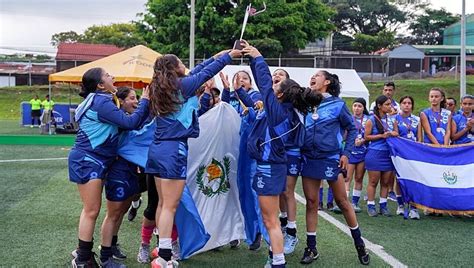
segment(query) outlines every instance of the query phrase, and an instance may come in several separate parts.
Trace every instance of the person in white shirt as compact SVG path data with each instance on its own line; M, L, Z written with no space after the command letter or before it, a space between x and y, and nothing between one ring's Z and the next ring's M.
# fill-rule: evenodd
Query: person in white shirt
M389 98L391 101L392 110L390 114L388 115L395 115L400 113L400 104L393 99L393 97L395 90L395 83L393 82L386 82L384 85L383 89L382 94ZM370 108L370 114L373 114L373 110L375 106L375 101L371 103Z

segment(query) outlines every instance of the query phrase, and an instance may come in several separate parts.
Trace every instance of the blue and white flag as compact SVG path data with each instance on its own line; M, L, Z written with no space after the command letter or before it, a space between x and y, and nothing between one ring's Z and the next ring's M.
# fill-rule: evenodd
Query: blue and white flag
M425 144L419 143L403 138L390 138L387 140L390 147L392 155L392 160L397 172L398 179L405 201L409 202L421 208L440 213L444 212L449 213L474 213L474 145L470 145L446 148L442 147L435 147Z
M228 103L222 102L199 117L200 134L198 138L188 140L189 146L187 177L187 183L206 230L211 236L207 244L196 253L202 252L225 245L233 240L245 238L243 218L239 201L239 194L237 184L237 168L239 156L239 140L240 117Z

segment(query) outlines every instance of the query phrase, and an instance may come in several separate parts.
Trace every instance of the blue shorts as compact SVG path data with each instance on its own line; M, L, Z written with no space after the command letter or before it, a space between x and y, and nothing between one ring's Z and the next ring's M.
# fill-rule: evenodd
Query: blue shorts
M366 153L365 152L363 153L353 154L351 153L349 157L349 164L357 164L365 161L365 157Z
M306 177L313 179L321 180L334 181L338 179L338 175L341 171L339 167L339 159L331 159L327 158L315 159L303 157L302 169L301 176Z
M368 150L365 157L365 166L366 170L371 171L394 171L395 169L390 156L390 152L387 150L380 150L368 149Z
M253 188L256 192L258 196L272 196L279 195L286 190L286 164L277 164L261 163L257 163L256 172L253 181Z
M84 184L88 182L93 179L105 179L106 174L109 168L113 162L113 159L109 159L99 156L95 154L88 153L84 151L73 148L70 152L68 158L68 162L69 180L78 184Z
M107 200L112 201L124 201L135 194L139 193L139 185L137 173L137 166L120 157L118 157L116 161L112 164L106 177L104 186Z
M154 142L149 146L148 159L145 172L161 178L172 179L186 180L187 165L188 147L187 142L175 140L167 140L163 141Z
M302 159L300 154L297 155L287 152L287 176L294 176L298 177L300 175L301 171L301 163Z

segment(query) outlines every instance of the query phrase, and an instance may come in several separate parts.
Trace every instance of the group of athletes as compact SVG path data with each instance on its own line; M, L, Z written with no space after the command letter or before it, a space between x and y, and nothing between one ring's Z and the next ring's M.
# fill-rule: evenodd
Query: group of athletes
M367 212L372 216L390 214L386 204L388 190L393 183L394 171L386 138L399 136L419 141L443 144L462 142L472 138L474 120L472 116L473 99L471 95L463 98L461 113L453 117L444 107L445 97L441 89L432 89L429 96L431 107L423 111L420 117L413 115L414 101L410 96L402 97L399 104L392 99L394 84L385 85L384 94L376 99L370 117L364 99L357 98L352 105L352 114L339 96L341 87L337 75L321 70L311 77L309 87L302 87L290 77L284 69L277 69L272 74L259 50L242 40L242 48L222 51L197 66L187 74L185 66L175 55L164 55L156 60L152 81L139 100L132 88L114 88L114 78L102 68L89 69L83 76L81 96L85 98L76 111L79 128L75 144L69 155L69 180L77 184L83 205L78 230L78 247L73 252L72 267L126 267L116 260L126 258L118 244L118 232L124 215L140 191L137 172L145 177L148 201L144 214L141 233L142 240L137 259L140 263L151 263L151 267L177 267L179 258L178 234L174 225L174 216L186 182L188 138L196 138L199 134L198 117L222 101L230 103L241 116L248 121L249 109L255 110L257 116L252 119L247 148L248 154L255 162L253 189L257 195L264 224L269 236L269 255L265 267L286 267L285 254L293 253L297 244L295 187L297 179L301 175L306 202L306 246L300 262L306 265L319 258L316 236L322 184L325 179L329 185L338 210L343 213L352 235L360 264L368 265L370 261L355 214L361 210L358 205L365 169L369 174ZM139 168L116 154L121 131L140 129L151 121L156 128L145 168ZM221 72L220 76L224 87L222 91L216 88L212 78L236 57L249 56L251 69L258 91L254 87L250 74L245 71L236 72L231 82ZM93 233L101 205L102 190L105 184L107 213L101 228L100 263L96 262L93 250ZM375 190L379 181L381 185L379 213L375 206ZM259 250L261 238L259 233L248 249ZM351 178L356 177L351 202L348 200ZM154 233L158 238L157 248L149 247ZM237 247L240 241L231 241L231 247Z

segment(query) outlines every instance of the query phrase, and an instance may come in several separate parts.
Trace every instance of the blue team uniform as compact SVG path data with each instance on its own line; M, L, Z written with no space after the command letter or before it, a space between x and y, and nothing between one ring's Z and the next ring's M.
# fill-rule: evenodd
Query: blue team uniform
M444 136L445 136L448 125L449 117L451 113L449 110L445 109L441 109L441 112L433 112L431 108L428 108L422 111L426 116L428 120L430 127L432 135L435 137L439 144L444 144ZM424 143L431 143L431 141L425 133L424 136Z
M198 114L199 100L195 94L197 89L208 80L218 73L222 69L231 62L231 58L228 53L215 60L211 59L207 60L199 65L191 71L189 75L179 79L178 84L180 97L182 101L178 111L165 116L158 115L155 119L156 128L153 141L149 149L146 167L146 173L153 174L161 178L186 180L188 147L187 138L194 138L199 136Z
M363 162L364 162L366 151L367 151L367 147L365 143L359 146L354 146L349 157L349 164L357 164ZM357 132L356 131L357 134L356 138L363 138L364 136L365 130L365 126L368 119L369 121L369 116L363 114L361 118L356 118L358 117L353 116L354 122Z
M79 124L79 129L75 143L68 157L69 175L70 181L81 184L87 183L90 179L104 179L107 171L117 155L117 151L119 128L129 130L137 128L145 121L148 116L148 99L142 99L139 106L133 114L128 115L117 107L113 102L111 93L91 93L81 104L76 111L76 119Z
M391 171L395 170L391 159L390 154L389 146L386 139L379 139L374 141L370 141L367 152L365 158L365 166L368 171ZM385 131L392 131L394 124L394 117L385 115L387 116L380 118ZM379 132L376 126L376 123L378 120L373 114L370 118L372 125L372 130L371 135L384 134Z
M104 186L107 200L117 202L126 200L132 196L140 192L137 172L138 166L130 162L119 156L118 156L111 166L106 176L105 182Z
M417 141L417 132L419 126L420 128L420 117L417 116L412 114L411 115L407 117L403 117L402 115L398 114L395 118L398 124L398 128L399 136L405 138L410 139L414 141Z
M252 72L256 80L257 85L261 92L263 97L264 109L257 116L250 133L247 146L250 156L257 161L256 173L253 182L253 187L258 195L278 195L285 191L286 187L287 159L285 144L292 140L291 136L302 137L293 141L298 147L303 143L304 128L303 123L294 109L291 103L280 103L273 92L271 74L264 58L261 56L251 60L251 64Z
M347 134L346 143L341 153L349 158L354 146L354 142L357 135L357 131L350 113L343 100L337 97L329 96L324 99L317 110L317 118L313 120L314 114L308 114L305 119L306 123L305 141L302 150L303 161L302 176L315 179L336 180L340 172L339 163L341 152L341 147L343 139L341 130L346 130Z
M252 108L257 101L262 101L262 95L258 90L251 88L248 92L242 87L232 92L228 89L223 89L221 100L228 103L232 105L237 112L242 115L243 110L244 110L239 101L239 98L246 107Z
M456 133L460 131L465 128L466 128L468 120L468 118L462 114L458 114L453 117L453 120L456 124ZM470 129L472 130L467 132L457 140L452 143L454 144L463 144L467 143L474 142L474 130ZM471 114L471 119L473 116L473 114Z

